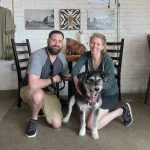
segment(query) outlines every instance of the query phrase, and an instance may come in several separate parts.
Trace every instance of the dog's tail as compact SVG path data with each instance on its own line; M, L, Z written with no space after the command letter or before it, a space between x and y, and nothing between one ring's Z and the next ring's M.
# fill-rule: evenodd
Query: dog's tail
M68 112L65 118L63 118L62 122L68 122L70 118L70 116L72 112L72 107L74 106L75 102L75 96L72 96L70 100L68 108L69 108Z

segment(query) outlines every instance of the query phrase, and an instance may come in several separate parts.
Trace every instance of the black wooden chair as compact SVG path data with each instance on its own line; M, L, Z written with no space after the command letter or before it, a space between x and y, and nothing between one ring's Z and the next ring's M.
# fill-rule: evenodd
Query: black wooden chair
M17 71L18 79L18 101L17 106L20 107L21 107L21 104L22 100L20 96L20 85L23 79L25 71L26 71L27 67L28 60L31 54L31 50L29 41L27 38L25 43L16 43L14 39L11 39L12 46L14 55L15 62Z
M149 78L148 79L146 92L145 97L144 104L147 104L149 94L150 88L150 75L149 73ZM150 34L149 35L148 33L147 38L149 49L149 53L150 51Z
M106 48L108 53L111 57L114 63L115 71L115 76L117 80L117 82L119 89L119 101L121 101L121 71L122 61L123 53L124 43L124 39L120 39L122 40L119 42L107 42L107 48Z

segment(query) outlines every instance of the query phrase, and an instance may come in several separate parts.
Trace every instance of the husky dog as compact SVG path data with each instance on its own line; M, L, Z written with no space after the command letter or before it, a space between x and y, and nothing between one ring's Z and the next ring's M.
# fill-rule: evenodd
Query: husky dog
M69 104L69 109L67 114L65 118L63 118L63 122L67 122L69 121L72 110L73 105L76 103L80 111L81 125L79 133L80 136L85 136L86 132L86 112L89 108L92 109L92 113L94 114L93 127L92 132L92 136L94 139L98 139L99 137L97 128L98 120L99 108L101 107L102 103L101 91L103 87L103 83L105 79L106 81L106 74L102 71L89 71L87 72L81 73L78 75L79 83L79 87L82 93L82 95L79 95L76 91L76 94L71 97Z

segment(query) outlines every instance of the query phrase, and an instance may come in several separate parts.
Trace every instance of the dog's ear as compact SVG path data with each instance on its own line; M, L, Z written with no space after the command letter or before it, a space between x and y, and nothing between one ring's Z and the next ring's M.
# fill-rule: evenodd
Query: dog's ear
M106 81L107 74L105 73L107 72L101 71L100 70L100 74L103 80Z
M86 80L87 76L87 72L82 72L84 73L79 73L77 77L79 80L79 82L84 82L82 81Z

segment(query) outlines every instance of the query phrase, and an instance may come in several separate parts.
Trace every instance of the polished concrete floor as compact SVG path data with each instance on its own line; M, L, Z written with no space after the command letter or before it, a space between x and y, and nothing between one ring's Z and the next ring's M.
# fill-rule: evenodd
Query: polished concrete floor
M123 101L131 103L133 113L134 121L132 125L126 128L122 123L121 117L114 120L109 124L105 127L99 131L99 140L92 140L90 131L88 131L85 137L78 136L79 127L80 125L78 113L75 108L68 124L63 124L61 130L52 129L46 122L44 118L39 118L38 127L38 133L36 137L31 139L27 138L24 134L28 120L30 117L30 110L27 104L22 104L21 108L16 108L16 100L17 98L16 91L4 91L0 93L0 150L150 150L150 99L148 105L144 105L143 100L144 102L144 95L123 95ZM63 107L63 113L66 114L67 107Z

